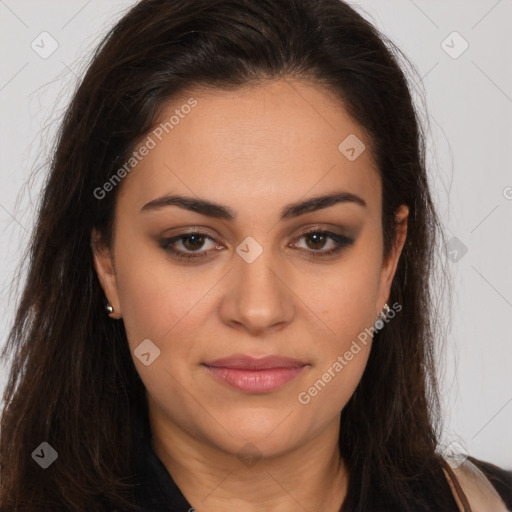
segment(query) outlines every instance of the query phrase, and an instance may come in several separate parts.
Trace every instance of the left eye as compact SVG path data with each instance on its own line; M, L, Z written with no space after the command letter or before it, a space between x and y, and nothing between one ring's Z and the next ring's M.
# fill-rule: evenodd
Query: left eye
M326 241L336 242L334 234L329 234L329 232L317 231L313 231L301 235L297 240L306 239L306 245L305 249L314 250L325 249ZM337 247L335 242L330 249ZM298 247L298 244L294 244L294 247ZM327 248L326 252L329 250Z

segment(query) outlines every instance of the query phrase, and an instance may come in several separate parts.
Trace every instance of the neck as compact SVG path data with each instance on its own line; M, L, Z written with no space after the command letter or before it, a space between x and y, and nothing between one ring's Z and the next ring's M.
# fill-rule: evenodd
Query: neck
M321 434L301 446L281 455L267 455L251 450L249 444L237 454L220 449L204 439L197 439L173 424L152 421L153 448L173 479L189 502L199 512L223 511L227 512L243 510L249 512L288 512L300 510L321 510L325 512L338 512L345 497L347 485L347 471L339 452L338 442L339 434L339 418L335 419Z

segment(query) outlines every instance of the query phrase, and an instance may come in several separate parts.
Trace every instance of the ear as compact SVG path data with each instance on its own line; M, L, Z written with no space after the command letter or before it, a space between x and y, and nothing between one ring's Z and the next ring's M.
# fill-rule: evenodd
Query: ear
M114 312L108 316L117 320L122 317L116 276L113 257L111 250L105 244L100 234L94 229L91 235L91 246L93 254L94 265L101 285L107 299L114 308Z
M409 212L409 208L405 205L401 205L396 212L395 216L397 224L396 235L391 248L389 256L383 263L380 279L377 308L377 316L382 307L389 299L391 285L395 274L399 259L401 253L406 239L407 231L407 220Z

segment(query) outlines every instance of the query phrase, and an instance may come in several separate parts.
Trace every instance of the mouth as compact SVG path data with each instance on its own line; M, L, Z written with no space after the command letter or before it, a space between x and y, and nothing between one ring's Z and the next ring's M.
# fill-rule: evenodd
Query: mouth
M235 389L250 393L266 393L276 390L299 375L309 365L305 362L295 359L279 356L269 356L262 358L256 358L244 355L237 355L208 362L203 364L212 376L223 383Z

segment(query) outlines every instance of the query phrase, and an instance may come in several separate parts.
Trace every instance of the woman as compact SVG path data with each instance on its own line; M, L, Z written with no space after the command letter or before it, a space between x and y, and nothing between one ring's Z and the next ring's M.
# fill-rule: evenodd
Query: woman
M455 463L438 453L438 399L434 364L435 312L431 306L431 283L436 243L442 234L429 190L424 160L424 143L404 74L397 63L396 49L352 8L337 0L142 0L127 13L101 43L67 111L44 192L30 252L29 274L9 341L13 361L2 419L0 505L3 511L66 510L221 511L242 510L404 511L511 510L510 472L471 458Z

